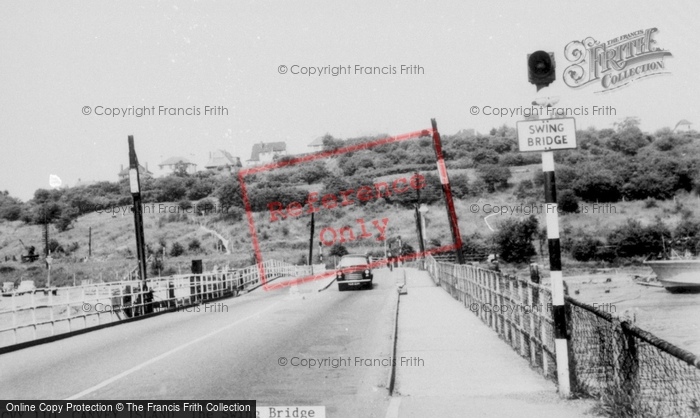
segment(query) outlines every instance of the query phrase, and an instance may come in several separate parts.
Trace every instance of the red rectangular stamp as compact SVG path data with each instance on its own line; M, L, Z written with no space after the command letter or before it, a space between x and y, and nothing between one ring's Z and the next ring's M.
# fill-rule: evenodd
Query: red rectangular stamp
M437 150L437 159L436 163L441 183L446 184L447 174L436 130L428 129L395 136L389 137L335 149L283 160L259 166L241 169L238 174L241 191L263 288L268 290L331 277L337 273L333 270L285 281L268 284L265 273L261 249L250 198L245 179L251 175L291 166L307 164L321 159L325 159L356 151L364 150L387 144L396 143L426 136L432 136ZM284 221L286 219L330 210L385 197L423 188L426 184L424 176L416 173L409 176L399 176L393 180L373 182L342 190L337 193L328 193L322 196L316 191L309 192L303 204L297 201L285 204L279 201L266 202L266 212L271 223ZM342 243L363 239L385 240L388 218L377 219L365 222L364 218L358 218L356 222L356 234L350 226L340 228L326 227L321 229L316 238L320 244L330 246L337 242ZM457 234L457 244L441 246L427 251L419 251L394 257L395 260L408 261L418 259L427 255L454 250L461 247L461 238ZM369 268L384 267L388 261L383 259L370 263ZM448 216L456 221L456 215L453 210L449 210ZM449 192L449 187L442 190Z

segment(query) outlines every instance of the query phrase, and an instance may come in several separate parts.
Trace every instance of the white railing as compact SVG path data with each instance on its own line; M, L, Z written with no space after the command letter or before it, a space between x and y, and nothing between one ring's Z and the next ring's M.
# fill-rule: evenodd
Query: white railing
M51 289L38 289L28 294L4 297L0 306L0 347L8 346L123 320L149 313L189 306L224 297L232 297L261 285L261 266L267 282L283 276L301 276L320 271L320 266L297 266L275 260L270 260L259 265L219 272L209 272L201 274L183 274L147 279L147 290L141 289L141 282L137 280L127 280Z

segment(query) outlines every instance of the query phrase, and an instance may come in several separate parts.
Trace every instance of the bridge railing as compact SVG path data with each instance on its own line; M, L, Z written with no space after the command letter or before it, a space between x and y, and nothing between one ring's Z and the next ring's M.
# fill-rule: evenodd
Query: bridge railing
M38 290L27 294L4 297L0 306L0 347L8 346L92 327L164 310L176 309L199 304L219 298L233 296L261 285L260 269L257 264L245 268L199 274L184 274L147 279L147 290L142 289L142 281L132 280L98 283L47 290ZM267 281L284 276L299 276L312 274L312 266L297 266L275 260L268 260L261 264ZM320 268L315 265L314 272Z
M604 408L611 416L658 417L700 417L700 357L681 349L626 321L567 296L566 300L567 326L569 337L569 365L572 392L599 398ZM549 287L474 266L438 262L429 256L426 261L426 268L435 282L460 301L486 324L497 332L519 354L530 361L533 367L552 380L557 381L551 302L551 291Z

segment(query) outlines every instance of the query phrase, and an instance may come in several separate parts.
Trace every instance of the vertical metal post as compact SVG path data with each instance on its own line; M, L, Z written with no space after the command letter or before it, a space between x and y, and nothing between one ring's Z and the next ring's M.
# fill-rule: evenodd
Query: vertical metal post
M142 283L142 291L147 290L147 277L145 243L143 228L143 222L142 203L140 189L140 180L139 165L134 146L134 139L132 135L128 136L130 170L129 168L130 189L133 200L133 208L135 227L137 253L140 276Z
M88 248L89 252L88 254L88 258L91 257L91 247L92 249L91 242L91 227L89 227L89 237Z
M462 242L457 218L454 206L448 175L444 161L442 152L440 135L437 129L436 119L431 119L433 131L433 147L436 155L438 170L441 182L452 236L457 258L457 264L464 264L464 258L462 252Z
M308 258L308 265L311 266L312 264L313 247L314 229L314 214L313 212L311 213L310 230L309 253Z
M562 397L568 397L570 393L570 387L568 357L568 349L563 279L562 275L559 231L557 207L555 173L555 165L552 151L543 151L542 157L545 193L546 215L552 294L554 329L558 383L559 387L559 392Z
M421 258L423 261L422 266L425 267L425 257L424 253L425 251L422 226L421 219L422 214L419 211L419 207L417 203L414 212L414 216L416 221L416 225L418 233L420 253L421 253Z

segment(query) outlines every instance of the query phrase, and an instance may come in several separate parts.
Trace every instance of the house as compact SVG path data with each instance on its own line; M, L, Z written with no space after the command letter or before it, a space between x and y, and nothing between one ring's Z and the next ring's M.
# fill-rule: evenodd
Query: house
M139 169L139 174L140 178L151 177L153 177L153 173L149 171L148 170L148 163L146 163L144 168L143 164L142 166L140 163L138 167ZM118 175L119 176L119 180L128 179L129 177L129 167L125 168L123 164L122 163L121 168L121 169Z
M72 187L85 187L97 184L97 181L82 181L81 178L78 178L78 179L74 186Z
M231 154L224 150L217 150L209 153L209 160L205 165L205 169L222 170L232 171L233 168L241 167L242 165L239 157L235 157L231 155Z
M324 141L324 137L323 136L317 138L308 145L310 147L315 151L321 151L323 148L324 144L323 139Z
M261 164L269 163L273 162L275 157L280 156L287 155L286 144L285 142L278 142L264 143L263 142L254 144L252 149L251 158L247 161L247 165L250 166Z
M158 167L162 170L165 169L169 170L174 173L178 166L179 165L184 165L187 174L194 174L196 171L196 165L185 158L181 157L171 157L160 163Z
M692 123L684 119L683 119L677 123L673 131L676 132L687 132L691 130L691 127Z

